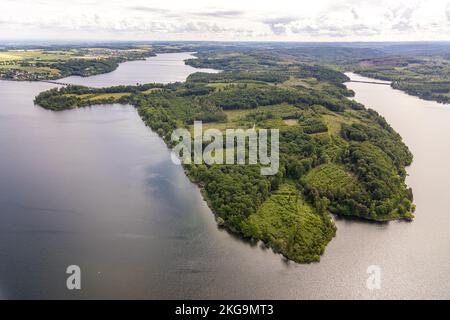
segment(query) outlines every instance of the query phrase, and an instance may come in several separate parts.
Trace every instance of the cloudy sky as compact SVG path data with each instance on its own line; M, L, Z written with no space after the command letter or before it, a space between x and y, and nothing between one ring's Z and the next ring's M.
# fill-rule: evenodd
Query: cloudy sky
M82 0L0 0L0 39L80 39L103 40L282 40L305 41L360 41L419 40L450 40L450 0L310 0L306 1L300 0L214 0L166 0L162 1L144 0L98 0L94 1Z

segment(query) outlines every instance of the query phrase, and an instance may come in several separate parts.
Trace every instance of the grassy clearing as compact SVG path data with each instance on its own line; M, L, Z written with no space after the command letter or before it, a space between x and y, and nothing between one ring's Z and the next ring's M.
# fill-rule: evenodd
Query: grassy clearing
M267 86L267 83L263 82L244 80L240 80L242 81L228 82L224 82L208 83L207 86L215 88L215 91L219 91L225 89L242 86L245 85L247 89L254 88L259 88Z
M280 86L286 88L290 88L301 87L309 89L320 90L326 87L327 84L320 81L312 77L308 78L304 78L290 77L290 79L282 83Z
M66 94L63 96L72 96L77 97L83 101L95 101L109 99L118 99L125 96L129 96L131 94L129 93L107 93L103 94L83 94L79 95L75 94Z
M240 128L247 129L247 127L244 127L239 124L235 122L209 122L207 123L203 123L203 133L205 130L212 129L217 129L224 132L227 129L233 129ZM194 128L192 124L188 129L193 137L194 137Z
M289 126L299 125L298 124L298 120L296 119L288 119L284 120L284 123Z
M280 105L262 106L252 109L226 110L227 122L215 122L203 123L203 130L212 129L216 129L221 130L241 128L245 129L252 128L254 124L258 128L286 127L287 126L298 125L298 120L288 118L283 120L284 117L288 117L294 113L299 111L299 109L289 104L278 104ZM255 123L258 121L252 121L249 116L263 113L271 113L274 118ZM188 127L192 134L193 130L193 126Z
M227 110L226 113L229 121L233 121L246 120L247 116L254 114L263 113L271 113L274 117L278 117L283 118L288 117L296 112L300 111L298 108L286 103L285 104L262 106L252 109Z
M151 88L149 89L141 92L144 94L150 94L163 90L160 88Z
M290 79L282 83L282 86L285 87L296 87L300 86L306 88L312 88L313 84L309 83L304 79L302 79L294 77L291 76Z
M346 194L359 193L363 192L363 189L355 176L346 170L344 166L337 164L325 164L312 169L307 175L302 178L302 182L306 184L310 188L316 189L323 194L331 194L337 196Z
M240 110L229 110L225 111L228 121L234 121L243 120L246 116L247 115L251 113L253 111L250 109L242 109Z
M328 112L327 114L322 114L322 118L326 124L329 129L330 133L334 135L340 135L341 131L342 124L346 124L350 125L355 122L355 118L350 116L349 114L343 113L341 114Z
M252 228L251 232L258 238L269 244L276 251L281 253L288 258L298 262L311 262L320 260L320 256L323 252L328 242L332 239L335 234L335 226L327 214L322 215L315 210L311 205L306 202L293 183L286 183L281 185L279 190L276 194L272 194L262 205L256 213L249 216L248 221Z
M89 100L93 101L107 99L118 99L125 96L129 96L131 94L129 93L107 93L105 94L100 94L94 95L94 96L89 98Z

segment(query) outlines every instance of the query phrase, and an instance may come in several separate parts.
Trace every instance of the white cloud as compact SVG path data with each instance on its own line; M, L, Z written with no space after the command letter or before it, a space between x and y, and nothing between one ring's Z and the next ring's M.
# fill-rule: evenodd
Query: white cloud
M261 0L219 0L214 2L203 0L184 1L180 0L129 0L125 2L118 0L77 1L53 0L24 0L20 1L2 0L2 7L0 13L0 38L61 38L94 39L197 40L295 40L300 41L343 40L450 40L450 2L446 0L383 0L379 1L359 0L345 0L341 1L325 0L306 1L292 0L265 1Z
M447 5L446 10L446 16L448 21L450 22L450 1Z
M268 25L273 33L273 34L278 35L285 34L287 30L287 25L296 20L296 18L290 17L276 17L278 18L274 18L266 19L262 20L263 23Z

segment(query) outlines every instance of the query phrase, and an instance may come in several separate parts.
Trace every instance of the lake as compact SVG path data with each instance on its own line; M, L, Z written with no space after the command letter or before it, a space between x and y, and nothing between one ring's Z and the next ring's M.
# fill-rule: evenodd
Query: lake
M181 167L171 163L169 150L158 136L145 126L132 106L117 105L99 106L59 112L48 111L33 105L33 98L40 92L55 86L43 83L0 81L0 250L0 299L19 298L146 298L277 298L281 299L342 298L450 298L450 214L450 197L445 197L450 183L450 152L448 146L450 109L434 102L427 102L382 85L357 83L347 84L355 91L357 100L379 111L402 134L415 156L414 164L409 170L408 184L413 187L417 206L416 219L413 223L397 222L380 224L337 219L337 236L330 242L320 263L301 265L287 261L270 250L248 243L217 227L213 215L202 198L198 188L187 179ZM126 62L110 73L87 78L68 77L75 83L97 86L154 82L180 81L197 70L182 63L190 53L162 54L144 61ZM80 266L82 273L82 291L66 290L66 267L74 264ZM369 265L379 265L382 271L382 289L371 291L366 288L366 270Z
M159 54L154 57L147 58L144 60L129 61L125 63L121 63L116 70L112 72L88 77L72 76L57 80L63 83L82 85L93 87L99 87L123 85L132 85L148 83L164 83L184 81L191 74L195 72L204 72L215 73L219 71L211 69L199 69L189 66L184 63L185 59L195 58L192 52L174 53Z

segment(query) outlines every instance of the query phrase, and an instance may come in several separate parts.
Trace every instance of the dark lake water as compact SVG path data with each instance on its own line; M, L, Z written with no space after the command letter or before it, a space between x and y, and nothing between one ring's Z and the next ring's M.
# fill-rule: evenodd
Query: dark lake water
M33 105L34 95L53 86L49 84L0 81L0 298L275 298L290 299L327 298L450 298L450 197L446 196L450 186L449 152L450 110L436 103L423 101L392 89L388 86L350 83L350 87L357 92L356 99L381 112L405 138L416 157L408 182L414 189L418 207L416 220L412 223L371 224L357 221L337 220L338 234L329 245L320 263L303 265L287 262L278 255L257 245L251 245L216 227L213 215L203 200L197 187L188 181L181 167L172 164L169 151L159 137L143 124L133 107L120 105L102 106L53 113ZM81 80L84 85L101 86L118 84L122 77L131 83L180 81L196 70L182 63L188 54L168 54L142 61L125 63L112 73ZM66 290L66 267L73 264L81 266L82 291ZM379 265L382 271L382 289L371 291L366 288L366 270L369 265ZM138 68L133 67L135 63L143 64Z
M197 69L184 64L184 59L194 58L191 53L167 53L148 58L144 60L131 61L120 64L116 70L110 73L102 74L89 77L72 76L58 80L64 83L83 85L94 87L98 87L122 85L132 85L148 83L165 83L183 81L191 74L195 72L217 72L216 70L210 69Z

